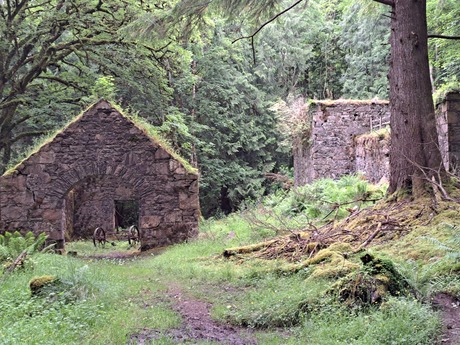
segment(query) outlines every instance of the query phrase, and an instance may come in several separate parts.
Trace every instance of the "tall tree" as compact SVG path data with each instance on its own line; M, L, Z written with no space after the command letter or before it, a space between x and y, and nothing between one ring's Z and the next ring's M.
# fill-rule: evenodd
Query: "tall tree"
M437 134L428 59L428 39L426 13L426 0L374 0L391 7L391 33L390 37L391 53L389 78L390 82L391 139L390 160L390 181L389 192L392 193L400 189L411 190L415 197L425 193L431 178L438 178L435 173L438 169L442 169L442 160L437 141Z
M418 197L427 191L431 178L437 178L435 171L442 170L441 157L437 144L434 108L431 93L431 85L428 60L427 35L426 0L372 0L391 7L391 33L390 38L391 50L390 73L391 132L390 175L390 193L404 188ZM274 4L281 4L285 1L266 0L257 2L242 0L236 0L231 2L232 13L246 11L249 6L252 12L257 12L257 9L272 9ZM304 1L298 0L263 24L251 35L246 36L252 41L262 28ZM210 2L214 6L220 6L225 9L229 6L229 2L216 0ZM191 0L181 0L181 4L190 5ZM334 6L338 3L333 1L330 5Z
M279 160L282 139L277 127L276 115L269 109L270 105L267 101L267 94L257 86L255 75L251 74L252 67L251 55L237 45L232 45L228 35L229 28L218 22L203 44L193 44L195 53L192 62L193 76L185 74L179 80L175 80L173 85L178 92L177 98L180 110L189 115L189 126L195 138L194 142L201 175L200 194L203 215L208 216L221 212L228 213L235 210L243 200L257 198L263 194L265 181L264 173L272 171ZM188 88L183 87L188 83Z
M62 96L62 103L78 103L77 97L90 93L91 82L83 79L89 72L96 76L102 65L100 61L103 55L109 59L107 51L113 52L115 47L134 48L133 44L120 36L120 30L139 14L140 3L121 0L56 0L44 1L20 0L18 1L0 1L0 154L2 155L0 163L0 174L11 159L13 145L28 137L42 134L46 127L35 125L44 121L44 116L38 119L33 109L39 99L44 110L46 100L41 91L48 91L48 103L56 103L51 97ZM51 82L64 88L50 96L50 90L55 91L55 86L48 88Z

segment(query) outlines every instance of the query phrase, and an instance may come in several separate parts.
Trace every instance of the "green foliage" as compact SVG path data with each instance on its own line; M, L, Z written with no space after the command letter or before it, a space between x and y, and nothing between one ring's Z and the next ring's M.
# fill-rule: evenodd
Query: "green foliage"
M45 233L42 233L36 236L31 232L26 233L24 236L17 231L13 233L7 232L0 236L0 263L11 262L17 258L25 249L28 255L34 254L36 252L41 249L47 237Z
M388 96L388 82L387 77L388 69L389 45L388 41L390 32L390 19L382 15L387 9L383 6L379 7L375 12L371 13L364 10L364 6L357 3L346 7L344 11L343 26L343 30L340 40L341 47L345 50L346 70L341 79L343 83L342 96L346 98L363 99L371 99L377 97L385 100Z
M250 74L250 62L239 47L233 46L225 34L230 30L221 24L216 27L210 38L212 45L203 47L199 45L193 47L197 52L194 56L194 73L199 79L191 79L186 73L178 84L182 86L191 80L193 86L188 90L188 94L181 94L182 112L188 114L190 120L189 131L195 138L192 143L195 150L201 173L201 203L204 216L209 216L221 212L228 213L235 210L243 200L258 198L264 193L264 173L273 170L278 162L282 161L279 144L282 140L277 128L277 122L275 114L269 110L268 95L258 87L255 77Z
M434 83L434 89L436 90L451 82L452 80L460 78L460 40L451 40L445 39L433 38L429 40L429 55L432 68L432 76ZM458 1L452 0L445 0L441 1L433 0L427 0L427 9L428 29L430 34L450 36L460 36L460 7Z
M98 99L102 98L108 100L112 100L115 98L116 92L115 78L112 76L101 76L103 77L99 77L95 82L94 85L91 90L91 93L94 98Z
M317 180L310 184L292 189L288 193L280 191L279 193L269 196L265 199L264 204L273 208L273 210L284 215L303 215L310 219L320 219L326 217L342 217L350 213L346 209L357 206L361 207L367 205L364 200L378 199L383 197L387 186L371 186L364 180L358 176L354 175L345 176L338 180L326 179Z
M459 81L457 76L453 76L443 84L435 91L433 95L434 103L437 104L441 103L445 98L448 93L453 92L460 92L460 81Z
M411 299L392 298L380 308L367 312L352 313L337 307L325 305L319 308L305 321L300 330L300 338L306 343L322 345L337 344L346 344L367 345L380 344L384 345L399 344L411 345L415 344L426 345L435 343L436 335L442 326L436 315L428 306Z
M429 237L424 237L422 238L432 243L438 249L445 252L445 260L451 260L455 262L460 263L460 226L445 223L441 225L443 225L444 229L449 231L450 235L448 239L442 242L435 238Z
M367 253L360 258L363 264L360 270L353 272L337 281L330 289L327 293L334 296L339 301L348 307L357 309L370 307L370 306L383 303L390 296L409 295L412 290L408 283L404 278L397 270L391 260L386 258L378 258L371 254Z
M305 306L310 300L314 300L318 298L324 288L324 281L306 282L304 277L301 274L293 277L289 277L266 275L247 280L250 285L243 294L229 298L228 304L216 309L214 313L217 317L226 319L232 323L247 327L254 328L291 327L300 324L304 318L306 310Z
M307 98L323 99L328 98L337 98L341 96L342 83L340 79L345 70L344 50L339 44L342 31L340 24L340 12L335 9L323 7L328 3L320 0L320 2L311 2L307 5L297 8L279 19L276 25L268 26L261 32L256 44L256 64L253 71L266 91L285 99L289 96L295 97L301 95Z

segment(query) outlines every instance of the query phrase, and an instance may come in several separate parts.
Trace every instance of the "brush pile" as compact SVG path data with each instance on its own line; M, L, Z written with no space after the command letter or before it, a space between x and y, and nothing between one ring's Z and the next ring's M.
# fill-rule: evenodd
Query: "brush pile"
M439 211L439 206L435 209L431 199L414 201L406 200L395 202L383 202L374 206L360 210L354 210L347 218L340 220L334 219L321 226L316 227L312 223L306 228L297 231L289 230L289 234L279 236L271 240L252 245L226 249L223 253L224 258L238 257L242 258L247 256L265 259L283 259L295 263L313 259L321 250L327 248L334 243L346 243L350 245L353 252L357 252L371 245L382 244L400 238L406 234L415 226L428 225ZM454 207L460 208L458 204L445 206L449 208Z

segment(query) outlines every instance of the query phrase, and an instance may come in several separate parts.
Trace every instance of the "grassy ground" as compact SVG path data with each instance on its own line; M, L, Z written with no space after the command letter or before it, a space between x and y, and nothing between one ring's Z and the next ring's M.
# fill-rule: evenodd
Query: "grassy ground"
M182 317L173 309L173 301L165 296L171 285L178 286L189 296L212 304L211 315L216 320L254 329L254 334L259 344L370 344L434 344L439 336L441 328L439 316L426 301L430 293L441 290L460 295L460 280L456 265L443 259L446 251L431 239L435 237L445 242L452 235L441 219L428 226L415 228L412 233L396 242L371 248L370 253L391 258L401 273L417 288L418 298L411 294L386 298L383 303L365 308L346 307L328 292L340 276L314 277L313 272L328 266L327 260L293 274L285 269L287 263L282 260L265 260L255 257L226 259L221 255L224 249L263 241L277 232L276 228L253 227L240 215L232 215L222 220L209 220L202 223L199 238L190 242L176 245L155 252L129 257L123 255L133 250L122 244L95 249L91 242L68 243L67 251L78 251L78 257L39 254L32 256L22 269L0 280L0 344L127 344L131 336L143 330L153 330L164 337L153 340L152 344L174 344L167 332L180 326ZM44 297L31 297L28 285L31 278L43 275L57 276L65 288ZM352 254L347 260L357 263L359 259Z

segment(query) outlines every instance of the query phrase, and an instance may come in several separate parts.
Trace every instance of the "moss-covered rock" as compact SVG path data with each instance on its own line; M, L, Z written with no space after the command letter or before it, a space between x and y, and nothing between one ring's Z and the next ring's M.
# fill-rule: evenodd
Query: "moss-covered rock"
M367 252L361 257L362 267L358 270L349 274L335 283L326 293L334 296L341 302L351 307L364 307L382 303L388 294L394 296L409 294L412 290L409 284L404 278L396 269L390 260L382 258L377 258Z
M49 290L53 286L58 285L59 281L55 276L47 275L43 275L45 276L40 276L32 278L29 283L29 286L32 296L42 295Z

